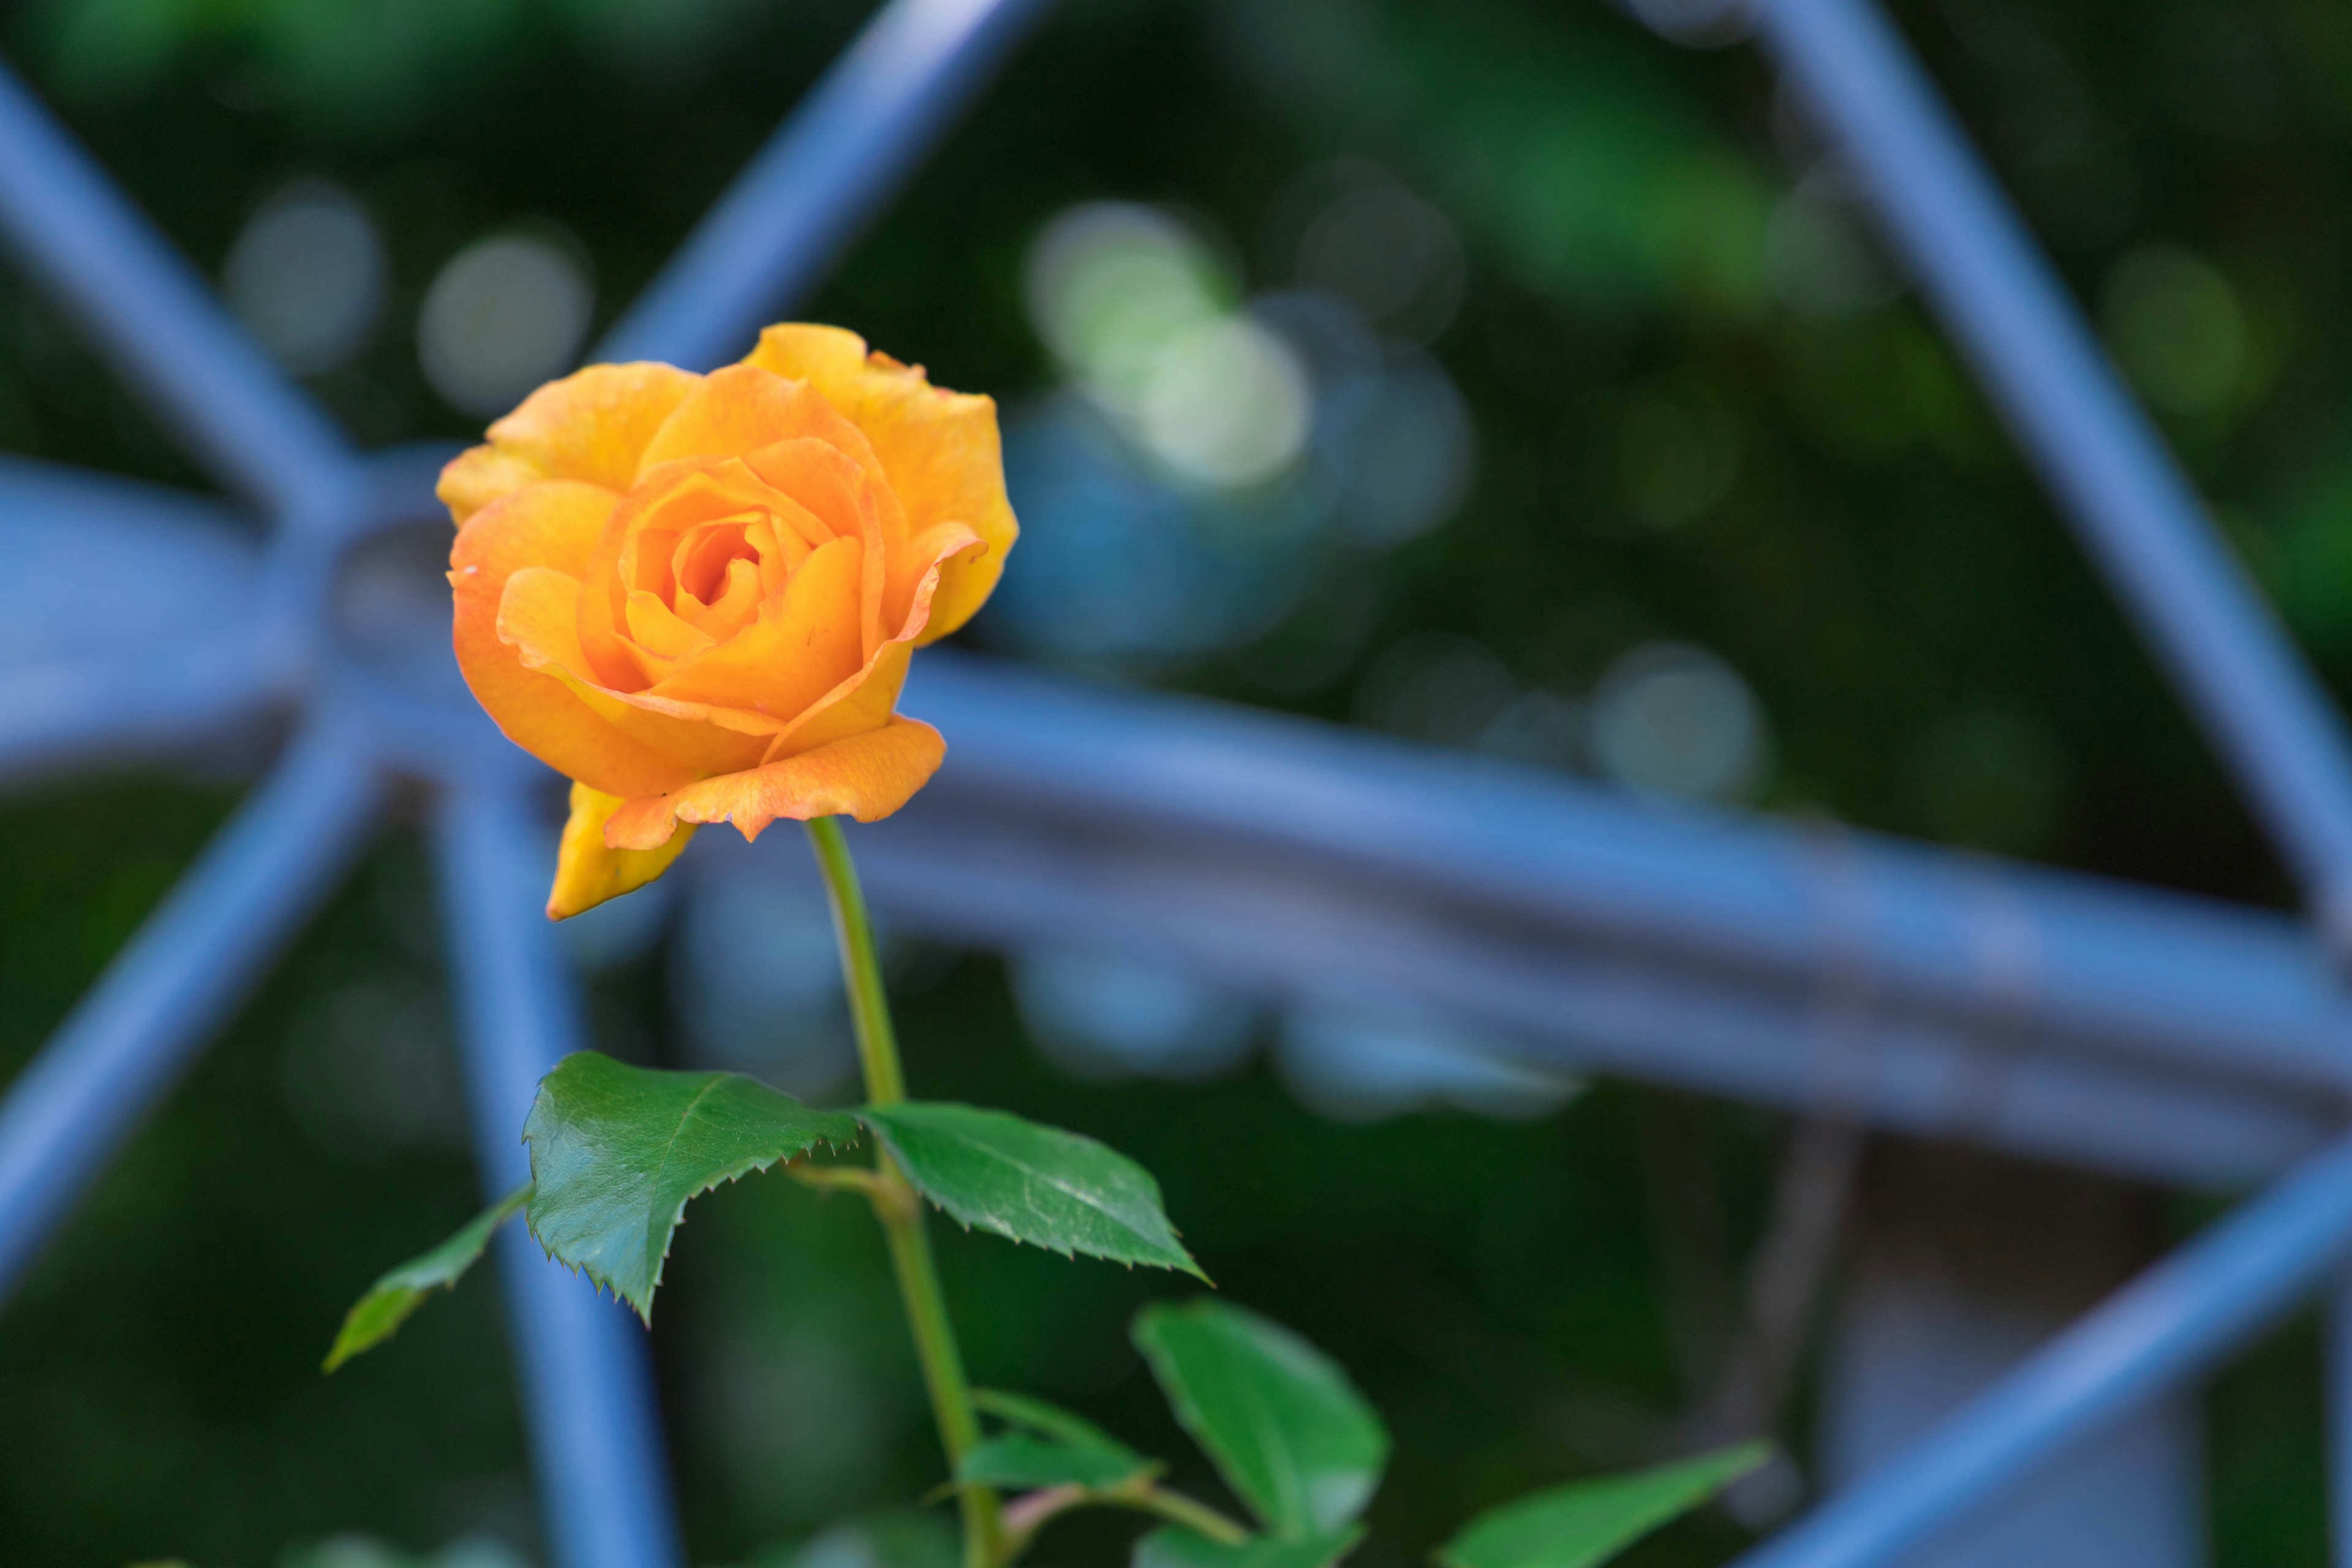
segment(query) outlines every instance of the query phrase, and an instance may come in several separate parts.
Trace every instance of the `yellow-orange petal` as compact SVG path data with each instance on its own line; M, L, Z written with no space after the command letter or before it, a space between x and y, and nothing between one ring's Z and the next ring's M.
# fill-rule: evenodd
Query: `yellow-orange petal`
M894 813L933 776L946 750L939 731L920 721L896 715L887 724L804 753L740 773L706 779L656 797L628 801L614 813L604 830L606 845L619 849L656 850L671 842L679 823L730 822L751 840L778 818L803 820L844 814L866 823Z
M642 452L636 480L663 463L742 456L779 441L813 437L836 448L878 481L887 474L864 433L809 385L743 363L713 372L680 401Z
M557 868L545 912L552 920L566 919L652 882L666 871L691 839L694 830L690 826L653 849L613 849L605 844L605 824L625 801L574 781L570 794L570 814L560 841Z
M478 700L509 739L554 769L623 797L654 795L690 781L698 772L618 730L554 676L524 668L518 649L499 639L498 618L507 583L516 572L541 566L563 573L582 566L616 500L611 492L583 483L552 482L526 487L479 510L461 528L452 547L450 575L455 604L453 645L462 674Z
M918 643L933 641L962 626L991 595L1019 530L1005 490L995 405L989 397L931 387L921 370L867 351L863 339L842 329L794 323L769 327L745 363L807 383L865 434L906 510L909 531L918 535L941 521L961 521L987 544L985 551L950 562L943 570L929 622Z
M931 640L924 636L935 613L935 601L940 580L961 563L976 557L988 547L963 523L951 521L933 525L896 553L890 563L883 604L883 620L892 637L910 637L919 644ZM919 605L924 621L919 626L913 622Z
M756 710L788 724L859 670L863 658L859 625L859 592L864 548L857 539L834 539L809 556L772 603L732 637L684 659L649 690L656 696Z
M577 581L550 568L525 568L509 576L497 618L497 635L513 649L524 668L551 676L616 731L668 760L691 777L738 770L757 763L785 722L748 710L611 689L599 685L588 675L577 632L576 609L582 598Z
M436 495L451 510L453 522L461 526L483 508L529 484L542 481L549 477L529 459L488 444L467 449L445 466L436 484Z
M593 365L537 389L514 411L488 427L488 446L472 449L446 468L438 492L462 522L469 512L532 479L570 479L625 492L634 481L646 445L703 377L656 362Z
M877 729L891 721L896 701L904 686L911 658L912 644L901 639L885 644L873 659L815 703L791 726L772 738L761 761L767 763L820 749L854 734Z

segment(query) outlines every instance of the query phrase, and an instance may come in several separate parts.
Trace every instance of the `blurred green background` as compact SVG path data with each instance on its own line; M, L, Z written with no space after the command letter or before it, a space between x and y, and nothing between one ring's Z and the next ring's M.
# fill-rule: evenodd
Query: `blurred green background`
M1679 50L1597 0L1070 0L805 310L1004 402L1041 478L1006 597L971 637L985 647L1697 796L1803 813L2224 897L2283 905L2280 871L1937 331L1870 242L1835 170L1749 50ZM447 1231L475 1203L451 1087L448 1006L423 855L394 832L79 1214L0 1321L0 1560L31 1568L183 1556L207 1568L263 1568L350 1531L414 1551L539 1552L493 1279L480 1278L331 1382L315 1369L342 1308L383 1267ZM472 437L511 370L452 362L433 331L522 277L543 350L607 324L864 17L845 0L54 0L12 12L0 47L365 442ZM1414 1563L1465 1513L1531 1484L1649 1458L1710 1385L1729 1286L1758 1232L1781 1125L1767 1114L1606 1083L1543 1117L1318 1115L1264 1058L1207 1082L1081 1082L1033 1053L996 955L909 952L904 1030L921 1093L991 1102L1103 1137L1158 1173L1186 1237L1226 1291L1303 1331L1349 1365L1399 1436L1364 1568ZM2331 679L2352 676L2352 389L2342 372L2352 259L2352 13L2325 0L1951 0L1895 9L2275 601ZM708 1199L681 1235L654 1338L694 1562L744 1563L930 1487L938 1466L870 1226L799 1188L753 1182ZM1140 393L1041 293L1039 244L1073 213L1131 221L1217 312L1307 287L1350 308L1349 342L1458 424L1421 511L1402 519L1244 468L1131 525L1203 586L1162 636L1054 484L1090 419L1136 446L1118 473L1232 458ZM235 801L219 773L58 786L0 809L0 1073L25 1062ZM1171 1282L951 1235L942 1244L977 1377L1069 1402L1210 1486L1124 1342L1126 1318ZM2315 1348L2297 1327L2224 1377L2209 1402L2217 1563L2234 1568L2322 1563ZM40 300L0 276L0 447L177 482L203 481ZM596 968L598 1043L643 1061L701 1060L677 1022L683 939L672 933ZM273 294L258 223L295 210L372 281L363 299ZM1628 1560L1652 1568L1721 1562L1747 1535L1720 1514L1677 1526ZM1341 243L1365 211L1401 219L1426 265L1400 282ZM1661 1148L1697 1159L1715 1233L1693 1245ZM1112 1561L1123 1525L1049 1536L1042 1564ZM1666 689L1717 717L1681 752ZM379 1078L319 1064L352 1040Z

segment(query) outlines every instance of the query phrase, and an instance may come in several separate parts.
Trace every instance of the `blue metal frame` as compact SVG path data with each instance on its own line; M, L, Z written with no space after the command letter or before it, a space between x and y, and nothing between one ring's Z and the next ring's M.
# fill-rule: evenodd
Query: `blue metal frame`
M2339 721L1893 29L1867 0L1754 0L1756 34L1864 181L1892 238L2303 880L2320 941L2273 917L1844 835L1666 812L1280 720L1074 689L933 655L909 696L955 736L956 762L913 806L869 836L868 877L900 918L998 942L1088 929L1270 990L1373 992L1474 1018L1528 1051L1796 1106L1832 1093L1868 1120L2187 1181L2277 1178L2268 1190L2104 1304L1919 1447L1750 1554L1750 1568L1893 1563L2125 1411L2180 1386L2344 1270L2352 1242L2352 1068L2338 966L2352 948L2352 752ZM532 807L545 780L466 704L408 687L336 646L323 593L341 549L374 528L428 511L426 456L364 457L226 320L199 279L15 80L0 70L0 236L205 463L275 526L267 549L218 554L251 601L159 671L65 652L0 686L0 782L163 752L290 709L313 715L275 771L0 1101L0 1295L364 842L393 774L427 781L486 1193L522 1174L514 1132L538 1073L580 1038L577 999L536 909L545 869ZM891 0L616 328L599 353L715 364L837 256L1044 9L1044 0ZM678 1550L644 1352L618 1312L514 1234L500 1251L552 1548L566 1568L673 1564ZM0 460L0 517L40 538L70 527L184 531L210 508L123 482ZM2330 1314L2335 1497L2352 1500L2352 1292L2338 1283ZM1808 1016L1828 986L1866 979L1869 1049L1861 1063L1824 1064Z

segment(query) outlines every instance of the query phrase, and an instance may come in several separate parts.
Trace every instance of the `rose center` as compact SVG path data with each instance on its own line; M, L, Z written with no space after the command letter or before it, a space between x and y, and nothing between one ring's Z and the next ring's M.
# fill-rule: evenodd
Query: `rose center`
M679 543L674 570L678 590L707 605L716 602L724 593L730 564L739 560L757 564L758 552L747 537L745 522L732 520L692 531Z

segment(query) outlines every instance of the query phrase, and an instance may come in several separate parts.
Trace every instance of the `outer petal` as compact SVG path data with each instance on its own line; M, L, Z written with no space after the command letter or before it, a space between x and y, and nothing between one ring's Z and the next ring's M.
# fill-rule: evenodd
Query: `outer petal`
M464 677L478 701L510 741L559 771L617 795L654 795L691 780L697 772L615 728L556 677L525 668L517 649L499 639L499 609L510 575L535 566L572 573L581 569L616 499L609 491L577 482L532 484L484 509L462 527L452 548L450 574L455 601L453 644Z
M605 823L625 802L575 782L571 789L570 816L561 838L557 868L546 911L550 919L563 920L657 879L690 841L695 829L690 826L658 847L647 850L609 848L605 842Z
M574 479L620 492L631 487L646 443L702 377L664 363L595 364L536 390L518 409L488 427L489 445L465 452L445 469L437 492L460 525L477 510L530 481L553 479Z
M879 481L887 473L860 428L809 386L750 365L735 365L713 373L679 403L643 450L636 479L664 462L741 457L775 442L805 437L820 440L841 450Z
M919 641L926 644L961 626L992 593L1019 530L1004 489L1000 439L992 399L931 387L921 370L866 351L863 339L841 329L801 324L770 326L745 363L808 383L865 434L906 509L911 531L919 535L940 521L964 522L988 547L972 557L960 557L944 567L931 618Z
M750 840L778 818L803 820L845 813L865 823L893 814L932 776L944 755L944 741L932 726L898 715L885 725L794 757L689 784L665 795L629 801L614 813L605 828L606 845L624 850L656 850L672 842L678 823L731 822Z

